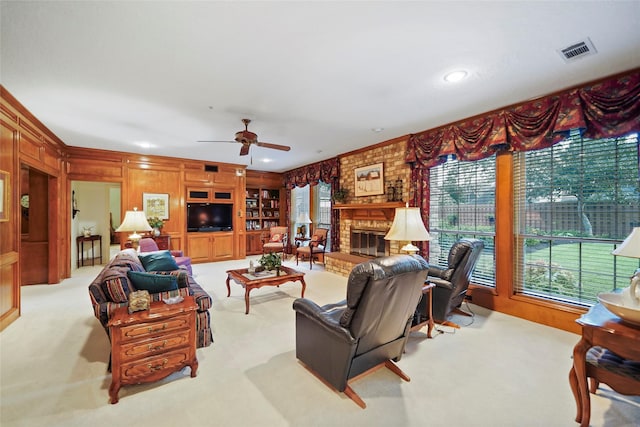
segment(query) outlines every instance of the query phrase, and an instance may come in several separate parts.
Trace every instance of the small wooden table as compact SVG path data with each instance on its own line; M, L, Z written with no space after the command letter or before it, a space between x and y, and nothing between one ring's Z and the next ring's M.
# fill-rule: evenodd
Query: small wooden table
M91 242L91 266L95 265L95 260L99 259L101 265L102 263L102 235L92 235L87 237L83 236L78 236L76 240L77 244L77 268L84 266L84 242ZM99 256L97 257L95 256L94 247L94 241L99 241Z
M161 301L151 303L149 310L128 313L128 306L117 308L108 324L111 341L111 360L112 382L109 389L110 400L113 405L119 401L118 393L122 385L145 383L159 380L187 366L191 368L191 377L196 377L198 362L196 355L196 314L197 306L193 296L186 296L182 302L175 304L167 304Z
M590 397L587 383L586 364L586 353L591 347L598 346L605 348L623 358L631 360L640 360L640 327L630 325L624 322L617 316L598 303L592 307L589 311L575 321L582 326L582 338L573 349L573 365L570 371L569 377L575 397L577 406L576 422L580 423L581 427L588 427L590 418Z
M433 317L432 302L433 298L432 294L432 290L435 286L435 283L426 282L422 289L423 298L427 298L426 305L426 310L427 320L419 323L411 327L411 331L417 331L421 329L426 323L428 327L427 332L427 338L432 338L432 331L434 327L435 323Z
M269 276L259 277L248 275L248 268L225 271L228 275L226 281L226 285L228 292L227 297L230 297L230 280L232 279L245 288L245 305L246 309L245 314L249 313L250 300L249 295L250 291L265 286L278 286L287 282L301 281L302 287L301 297L303 298L306 287L304 279L304 273L298 271L288 267L280 266L280 276L274 274Z

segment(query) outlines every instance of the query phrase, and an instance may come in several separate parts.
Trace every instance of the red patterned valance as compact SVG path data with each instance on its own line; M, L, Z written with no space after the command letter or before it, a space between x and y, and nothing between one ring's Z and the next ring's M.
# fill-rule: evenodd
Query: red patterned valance
M316 185L321 181L325 183L331 184L338 180L339 176L339 162L338 157L326 160L308 165L289 171L284 174L284 178L285 188L292 189L296 187L303 187L307 185Z
M412 135L409 140L405 160L415 167L429 168L442 162L449 155L454 155L460 160L478 160L490 156L499 150L524 151L546 148L562 140L571 129L581 129L587 138L601 138L621 135L640 129L640 71L636 70L628 74L609 79L578 89L573 89L546 97L523 103L519 105Z

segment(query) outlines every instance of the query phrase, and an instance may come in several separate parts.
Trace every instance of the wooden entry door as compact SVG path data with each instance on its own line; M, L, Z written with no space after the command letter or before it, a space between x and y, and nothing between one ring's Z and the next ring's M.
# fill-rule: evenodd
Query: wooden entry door
M20 255L21 277L21 285L42 284L49 283L49 204L48 200L49 176L25 165L21 169L21 246Z

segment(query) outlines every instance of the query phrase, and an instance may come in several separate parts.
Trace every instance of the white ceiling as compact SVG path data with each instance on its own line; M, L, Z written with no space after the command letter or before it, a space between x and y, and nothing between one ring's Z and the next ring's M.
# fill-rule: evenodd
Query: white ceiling
M434 127L640 66L640 1L409 1L284 1L162 1L1 1L1 84L67 145L242 164L254 169L280 172L376 143ZM197 140L232 140L244 117L253 119L248 129L258 134L260 141L292 146L289 153L252 146L250 156L239 157L240 143L201 143ZM589 37L598 53L567 63L557 51ZM443 81L445 72L466 68L469 77L456 85ZM145 149L135 144L145 141L153 146Z

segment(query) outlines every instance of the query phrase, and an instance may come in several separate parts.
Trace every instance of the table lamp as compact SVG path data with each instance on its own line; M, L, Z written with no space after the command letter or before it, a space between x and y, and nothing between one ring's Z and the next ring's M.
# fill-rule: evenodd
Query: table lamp
M133 211L126 211L124 220L121 224L115 231L118 232L134 232L128 238L131 240L133 248L137 250L139 241L142 236L137 233L139 231L151 231L152 229L147 220L144 212L137 210L136 206Z
M300 233L301 237L305 237L306 235L306 224L311 224L312 222L308 214L309 213L299 213L297 219L296 218L296 223L302 224Z
M614 255L640 259L640 227L634 227L632 231L621 244L611 253ZM630 295L636 302L640 302L640 297L637 297L636 290L640 281L640 269L637 269L635 273L631 278L630 287Z
M421 217L419 207L409 207L407 202L404 208L396 208L394 219L391 227L384 240L405 241L409 242L400 249L410 254L416 254L420 249L411 243L413 241L430 241L432 238L426 229Z

